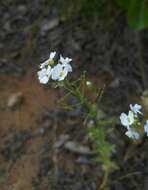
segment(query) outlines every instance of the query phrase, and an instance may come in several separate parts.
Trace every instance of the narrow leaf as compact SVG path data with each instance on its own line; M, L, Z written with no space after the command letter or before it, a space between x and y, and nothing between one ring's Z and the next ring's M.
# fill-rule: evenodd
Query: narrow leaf
M140 30L144 29L144 28L148 27L148 2L147 2L144 0L131 0L130 5L128 9L128 21L129 25L135 29Z

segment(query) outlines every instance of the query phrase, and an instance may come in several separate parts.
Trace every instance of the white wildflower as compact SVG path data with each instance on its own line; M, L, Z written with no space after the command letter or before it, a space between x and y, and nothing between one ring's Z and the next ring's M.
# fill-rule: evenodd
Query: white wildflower
M146 122L144 126L144 130L148 137L148 120L146 120Z
M49 80L51 76L52 81L53 80L55 80L59 81L64 80L68 73L68 72L72 72L72 68L70 64L69 63L73 60L67 57L65 58L64 59L61 55L59 61L58 61L59 63L58 64L54 66L55 62L54 63L54 58L56 54L56 52L51 52L49 58L49 59L44 62L40 64L40 69L41 69L38 73L38 77L40 81L40 83L46 84Z
M68 69L66 68L62 68L64 67L60 64L58 64L52 69L51 78L54 80L58 80L59 81L64 80L68 73Z
M73 59L66 57L67 58L63 58L60 54L60 58L59 62L63 64L61 65L65 68L64 69L68 70L68 72L72 72L72 68L70 64L69 64L72 60Z
M65 59L61 54L60 57L60 61L62 64L69 63L73 60L72 59L67 57Z
M56 54L55 50L54 52L51 52L49 56L49 57L45 62L41 63L40 67L41 69L44 68L46 67L44 66L51 65L54 63L54 60L53 60Z
M37 73L38 74L38 78L40 82L40 83L45 84L48 82L51 75L52 70L50 66L48 66L46 70L46 68L44 68Z
M134 115L132 111L129 111L128 115L124 113L121 113L120 117L121 123L121 124L129 129L129 126L133 124L134 122Z
M142 109L142 106L137 104L134 105L130 104L130 108L132 112L136 115L139 113L139 114L143 114L142 113L140 110Z
M139 133L133 130L134 129L129 129L125 134L130 138L137 140L141 137L140 136Z
M50 59L52 60L55 56L56 54L55 50L54 52L51 52L49 58Z

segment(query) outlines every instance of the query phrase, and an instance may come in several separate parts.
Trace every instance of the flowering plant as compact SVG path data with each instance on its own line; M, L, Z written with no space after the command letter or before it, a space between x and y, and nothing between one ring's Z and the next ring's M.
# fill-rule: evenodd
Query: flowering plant
M103 89L97 89L95 85L90 81L87 80L85 74L82 74L77 80L73 81L66 79L69 72L72 72L72 67L70 63L73 59L66 57L65 59L61 54L59 58L60 59L56 59L57 52L51 52L48 59L44 62L40 64L40 71L37 73L39 81L43 84L47 84L50 80L55 83L54 87L60 87L64 88L67 93L61 100L62 105L67 108L71 109L78 105L82 107L83 107L83 111L82 116L84 116L84 121L83 123L86 127L86 133L88 137L91 141L95 157L95 161L102 165L104 173L102 184L97 187L97 189L103 189L106 184L107 178L110 171L117 168L116 164L111 160L111 156L115 146L108 141L108 134L110 133L111 129L110 125L117 121L111 118L106 118L104 119L98 118L98 105L103 93ZM143 106L136 104L134 105L130 104L130 109L128 113L121 113L120 118L121 124L128 130L124 133L130 138L136 140L140 139L141 135L141 128L145 132L148 137L148 120L144 121L142 119L143 114L141 110ZM77 105L69 105L71 106L65 104L66 100L69 96L75 97L78 101ZM87 94L88 90L92 93L94 98L90 99Z
M124 113L121 113L120 117L121 123L127 130L125 134L130 138L135 139L133 140L137 140L140 139L140 135L141 135L140 131L142 128L142 126L144 126L143 129L144 131L147 135L148 137L148 120L144 121L139 120L142 119L139 117L143 115L142 111L141 113L142 106L137 104L134 105L130 104L130 112L129 110L128 115ZM142 124L145 123L144 125Z
M72 68L70 64L69 63L73 60L71 59L67 57L68 58L63 58L61 54L57 64L55 66L55 61L54 59L56 55L56 52L51 52L49 57L45 62L41 63L40 68L41 69L38 73L38 78L40 82L40 83L44 84L48 83L48 82L50 78L55 81L60 81L64 80L68 73L68 72L72 72Z
M72 72L72 66L70 65L71 59L67 57L65 59L61 54L59 60L55 60L56 52L51 52L48 60L40 64L40 71L37 72L40 83L45 84L50 80L54 82L54 87L63 87L67 93L61 100L64 106L72 109L73 105L68 106L64 104L67 97L72 96L76 98L80 102L76 105L83 107L83 111L82 116L84 116L84 121L83 123L86 127L86 133L88 137L91 141L93 145L93 149L95 157L95 161L99 162L101 164L104 171L104 177L101 185L99 185L99 189L103 188L106 184L107 177L110 171L116 167L115 163L111 161L111 155L113 151L114 146L108 142L107 137L110 132L110 128L106 127L111 125L115 120L111 118L102 120L98 119L98 104L102 96L103 89L97 89L95 85L91 82L87 80L85 74L83 74L75 81L71 81L66 78L69 72ZM93 100L90 99L87 94L88 91L93 93Z

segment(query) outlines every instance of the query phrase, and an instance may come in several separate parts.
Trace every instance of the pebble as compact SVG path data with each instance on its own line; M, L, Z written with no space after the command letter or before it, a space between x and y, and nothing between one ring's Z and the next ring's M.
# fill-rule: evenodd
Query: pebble
M76 142L72 141L69 141L65 143L64 146L65 149L74 153L76 153L84 155L92 155L92 153L89 147L82 145L81 145Z
M24 5L19 5L17 9L18 13L22 14L20 15L25 15L27 12L27 7Z
M59 148L64 145L64 143L71 137L67 134L68 135L64 134L66 135L61 135L58 140L54 143L53 147L55 148Z
M11 27L10 22L7 21L4 25L3 27L6 32L9 33L11 31Z
M18 93L11 94L9 98L8 97L7 107L10 109L14 109L22 104L23 100L23 96L22 92L16 92Z
M114 89L119 87L120 85L120 79L119 78L115 78L110 84L109 86L110 88L114 88Z
M42 35L45 35L46 31L47 33L48 31L54 29L57 25L58 27L59 21L59 19L58 18L55 18L51 19L47 20L47 19L43 21L43 24L42 22L40 30Z

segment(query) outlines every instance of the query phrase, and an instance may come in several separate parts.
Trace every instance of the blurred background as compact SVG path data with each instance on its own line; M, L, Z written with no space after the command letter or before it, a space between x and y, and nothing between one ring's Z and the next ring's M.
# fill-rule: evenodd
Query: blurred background
M37 78L37 72L39 68L39 64L48 58L50 51L55 51L73 59L72 65L73 69L73 76L79 76L84 70L89 80L94 82L100 88L106 86L101 103L101 111L107 115L118 117L121 112L127 111L129 103L139 103L144 105L146 110L148 103L147 97L148 79L148 55L147 51L148 45L148 39L147 20L148 10L145 4L139 3L145 1L99 0L1 0L0 3L0 114L0 190L95 190L98 179L102 177L101 169L92 163L86 155L76 154L64 148L63 144L71 140L86 144L87 141L84 134L81 118L79 117L81 113L81 109L77 109L69 112L60 110L57 103L63 92L40 84ZM145 139L137 145L131 146L127 138L123 136L123 131L117 127L116 135L112 139L117 144L118 148L114 156L120 168L119 170L111 174L109 189L122 190L148 190L148 180L147 173L148 169L147 154L147 143ZM56 180L53 173L58 170ZM55 127L57 135L55 139L54 131ZM53 158L55 151L58 156ZM70 99L70 103L76 100Z

